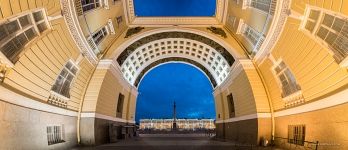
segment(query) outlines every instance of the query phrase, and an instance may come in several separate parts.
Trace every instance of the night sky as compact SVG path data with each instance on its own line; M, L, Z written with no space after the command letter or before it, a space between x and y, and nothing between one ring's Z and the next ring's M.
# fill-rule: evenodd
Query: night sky
M136 16L146 17L167 16L195 16L193 17L202 16L214 16L215 14L216 4L216 0L134 0L134 2L135 12Z
M213 95L213 90L209 80L205 75L205 74L196 68L190 65L182 63L169 63L156 67L145 75L138 88L139 93L136 108L136 121L139 122L139 119L145 119L172 118L173 112L173 102L176 101L177 107L177 118L210 118L215 119L215 107Z

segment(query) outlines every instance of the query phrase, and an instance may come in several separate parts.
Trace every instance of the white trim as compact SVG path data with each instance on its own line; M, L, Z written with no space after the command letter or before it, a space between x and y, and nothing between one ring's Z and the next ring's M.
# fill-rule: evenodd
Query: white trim
M2 86L0 86L0 100L2 100L6 102L24 107L26 107L30 109L34 109L40 111L48 112L49 113L53 113L61 115L76 117L78 113L78 112L68 110L64 109L54 106L49 105L26 97L16 93Z
M273 48L280 38L281 34L283 32L288 15L288 11L290 7L291 3L291 0L283 0L281 1L277 1L276 8L276 9L274 13L271 25L269 29L268 34L264 40L263 44L261 45L259 50L256 54L254 58L254 59L257 63L258 64L263 61L263 59L267 57L268 54L272 52Z
M225 123L236 122L246 120L256 119L263 118L271 118L271 113L256 113L254 114L246 115L237 117L231 118L224 120L219 120L215 122L217 123Z
M108 59L104 59L104 60L99 61L97 68L98 69L107 69L117 78L119 82L125 90L131 93L132 95L137 96L138 94L137 88L128 83L128 81L123 78L123 75L120 69L117 64L114 63L117 63L112 60Z
M97 118L107 120L119 122L128 123L135 123L135 121L133 120L128 120L120 118L113 117L97 113L81 113L81 118Z
M276 117L286 116L291 115L299 114L318 110L327 108L343 104L348 103L347 94L348 96L348 89L345 90L340 92L336 94L322 99L314 102L311 102L307 104L292 108L280 111L275 112L274 115Z

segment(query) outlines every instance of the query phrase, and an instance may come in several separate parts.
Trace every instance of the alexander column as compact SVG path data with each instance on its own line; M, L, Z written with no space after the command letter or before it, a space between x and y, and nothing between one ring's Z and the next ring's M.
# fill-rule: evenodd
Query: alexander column
M174 118L173 123L173 129L172 127L173 131L176 131L177 127L176 120L176 104L174 100L173 114L173 120Z

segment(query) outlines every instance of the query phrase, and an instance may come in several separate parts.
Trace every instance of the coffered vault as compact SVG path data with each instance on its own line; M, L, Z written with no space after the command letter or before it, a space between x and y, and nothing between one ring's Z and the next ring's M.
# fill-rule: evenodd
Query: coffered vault
M144 37L128 46L117 58L117 63L121 66L121 70L125 79L131 84L137 86L144 73L150 69L148 66L154 66L153 63L158 64L158 62L173 61L184 61L192 64L204 71L209 78L213 86L215 87L222 83L227 77L229 75L230 69L234 61L233 56L223 47L214 41L203 36L192 33L182 32L162 32Z

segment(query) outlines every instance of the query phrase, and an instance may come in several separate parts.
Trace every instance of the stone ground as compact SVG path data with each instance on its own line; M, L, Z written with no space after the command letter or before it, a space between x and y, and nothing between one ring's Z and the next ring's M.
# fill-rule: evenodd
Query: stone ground
M83 147L75 148L75 150L255 150L259 149L260 150L279 150L272 148L257 147L249 145L237 145L231 142L227 142L215 140L212 138L203 136L199 136L193 135L194 136L187 135L189 136L167 135L162 135L158 136L144 136L122 141L116 142L118 143L107 144L95 147Z

